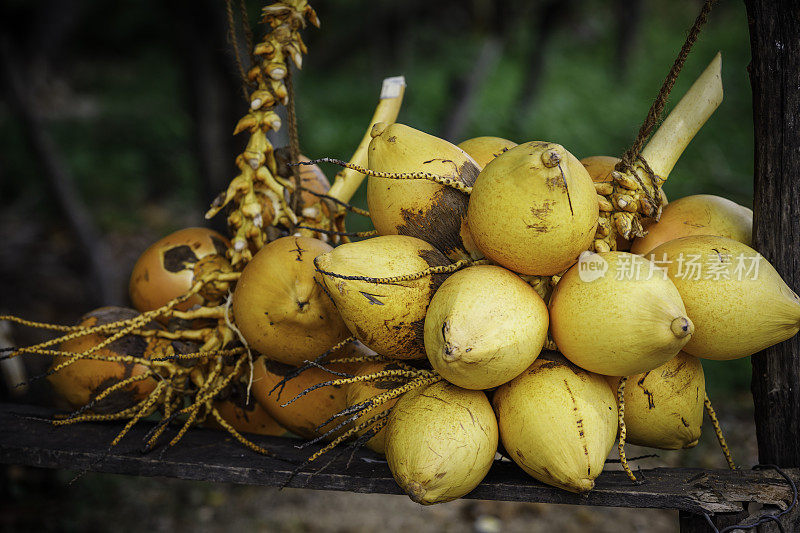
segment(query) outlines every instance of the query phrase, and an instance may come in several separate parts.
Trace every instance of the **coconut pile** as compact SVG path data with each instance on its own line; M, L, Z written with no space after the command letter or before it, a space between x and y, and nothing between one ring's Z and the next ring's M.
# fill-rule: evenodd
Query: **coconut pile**
M691 196L670 202L642 238L615 240L615 251L588 252L598 235L599 195L619 160L594 156L580 161L561 145L548 142L515 143L492 137L475 138L457 146L401 124L377 124L369 150L368 203L379 236L331 248L320 240L292 235L267 244L245 268L233 294L234 317L248 344L260 353L255 391L256 400L285 427L306 437L360 436L374 452L384 453L397 482L415 502L430 504L460 498L477 486L489 470L499 450L537 480L575 493L591 490L625 422L627 442L663 449L689 448L699 442L706 396L701 359L727 360L747 356L795 335L800 327L800 301L769 263L751 248L752 211L726 199L708 195ZM313 367L282 383L288 388L277 395L276 385L295 368L315 360ZM618 392L624 394L624 417L619 417ZM306 404L304 414L288 414ZM357 362L371 354L377 361Z
M287 231L274 237L261 216L272 196L252 193L247 210L233 211L234 241L204 229L185 230L164 239L143 254L131 278L132 314L87 316L84 324L67 329L49 378L71 407L80 409L66 421L130 419L126 428L159 409L164 415L146 446L151 448L176 420L183 424L172 445L196 422L221 427L256 452L269 453L240 433L292 434L327 445L307 459L311 463L344 441L384 454L396 481L415 502L430 504L456 499L472 491L486 475L499 452L540 482L573 492L590 491L616 441L627 475L635 479L625 460L624 442L668 450L693 447L699 440L705 407L721 437L707 394L700 359L729 360L748 356L795 335L800 328L800 300L764 258L751 247L752 211L724 198L701 194L668 202L661 188L684 148L722 100L718 56L658 129L635 162L597 155L580 160L556 142L535 141L520 143L484 136L455 145L393 120L375 121L367 138L365 159L345 164L351 173L367 175L367 202L375 236L341 244L334 238L348 235L308 222L334 210L325 176L312 160L299 165L304 192L317 188L313 201L299 195ZM133 334L131 345L113 345Z

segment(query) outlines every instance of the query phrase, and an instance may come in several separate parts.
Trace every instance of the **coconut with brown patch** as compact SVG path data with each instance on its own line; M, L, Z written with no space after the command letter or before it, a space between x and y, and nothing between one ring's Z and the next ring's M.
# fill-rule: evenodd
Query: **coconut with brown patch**
M156 387L156 377L147 377L150 372L147 366L134 362L105 361L86 357L82 357L47 378L57 396L72 408L80 408L87 405L108 388L126 379L142 376L143 380L134 382L111 393L91 407L91 412L98 413L117 412L132 406L146 398ZM144 359L163 352L168 341L154 337L147 338L129 333L95 352L100 357L134 356ZM78 324L84 327L98 326L138 317L139 313L133 309L109 306L96 309L84 315ZM100 344L110 336L102 333L93 333L64 341L58 346L60 351L78 354L85 352ZM51 368L55 368L72 358L65 355L54 356Z
M469 228L475 244L486 257L509 269L522 274L544 276L560 274L577 260L580 253L589 248L594 239L598 218L598 199L590 177L579 161L562 146L552 143L535 141L522 144L503 153L484 168L472 189L468 211Z
M141 312L158 309L170 301L188 292L195 282L210 268L217 270L231 269L225 257L230 244L224 236L208 228L187 228L175 232L161 239L152 245L139 257L132 271L129 286L129 292L133 306ZM202 295L196 295L174 307L178 310L186 310L203 302ZM219 300L225 294L214 294L213 298Z
M493 403L497 415L501 440L508 456L530 475L540 481L573 492L586 492L594 488L594 481L600 474L617 435L617 403L610 387L602 376L580 369L558 355L542 355L526 371L512 381L501 386L494 394Z
M629 376L624 391L624 419L628 443L662 449L675 449L690 448L696 445L700 437L706 396L704 373L700 360L684 352L681 352L665 364L645 373ZM612 390L616 395L620 377L607 377Z
M367 200L372 222L380 235L401 234L425 240L453 260L481 257L469 235L466 219L469 198L464 192L424 179L393 179L369 176L367 188ZM449 142L402 124L378 123L373 129L373 137L369 147L369 169L376 172L403 173L424 173L447 178L469 187L473 185L480 171L479 165L465 152Z
M317 239L306 237L292 236L278 239L264 246L244 268L233 295L233 312L236 323L251 348L274 360L293 365L300 365L306 360L312 360L351 335L333 303L316 280L314 261L315 257L333 250L329 245Z
M414 502L427 505L450 501L465 495L474 489L484 478L493 463L498 443L498 430L497 421L484 392L467 390L443 381L408 392L398 400L390 414L386 429L386 458L395 480Z
M435 370L452 383L468 389L482 390L496 387L514 378L531 365L541 351L547 336L549 321L547 306L532 287L511 271L495 265L476 265L452 274L435 293L425 319L425 346L429 361Z
M432 272L431 269L450 266L450 260L430 244L417 238L401 235L386 235L339 246L330 252L319 256L315 261L320 279L352 334L369 348L386 357L397 359L415 359L425 357L424 338L424 322L430 299L447 275Z

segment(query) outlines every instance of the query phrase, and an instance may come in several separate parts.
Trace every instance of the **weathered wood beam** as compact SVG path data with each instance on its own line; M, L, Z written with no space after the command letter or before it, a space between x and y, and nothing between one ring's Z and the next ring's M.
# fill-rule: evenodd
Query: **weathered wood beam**
M800 99L800 9L795 0L745 0L748 16L752 56L749 68L752 89L755 147L754 192L754 246L777 270L796 292L800 288L800 188L797 181L800 176L800 126L797 121ZM786 467L800 467L800 338L796 337L752 356L752 388L760 463ZM680 527L682 533L712 532L711 521L717 530L737 524L753 523L765 514L775 514L774 509L766 508L758 513L718 514L709 518L681 513ZM795 509L781 518L785 531L800 531L800 510ZM759 533L766 533L780 530L776 524L770 523L758 527Z
M800 291L800 7L795 0L746 0L750 32L752 59L749 69L753 95L753 110L755 142L754 201L754 246L773 265L793 290ZM800 335L752 356L752 385L760 462L774 464L784 467L800 467Z
M49 416L53 412L42 408L0 403L0 463L145 476L155 476L267 486L282 486L295 466L318 448L299 450L295 447L300 441L282 438L252 436L254 441L265 446L287 462L257 455L218 431L193 428L175 448L162 453L160 449L148 454L139 451L151 423L144 422L137 425L118 447L108 450L108 444L121 429L122 424L83 423L59 428L31 418ZM651 469L637 472L645 483L633 486L622 471L605 472L599 477L595 489L588 494L578 495L544 485L527 476L514 463L497 460L484 482L466 497L479 499L627 507L676 509L693 513L715 513L738 512L746 501L785 507L792 496L788 484L774 472L685 469ZM351 451L345 448L345 452L323 471L313 475L309 474L330 460L324 456L318 465L295 477L288 486L367 493L401 494L383 458L363 449L356 451L348 467ZM795 479L800 479L800 468L790 472Z

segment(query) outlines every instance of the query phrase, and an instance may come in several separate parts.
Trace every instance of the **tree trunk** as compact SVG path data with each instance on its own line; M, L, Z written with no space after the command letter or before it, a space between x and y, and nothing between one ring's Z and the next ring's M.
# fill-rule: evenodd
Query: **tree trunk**
M750 30L752 56L750 74L753 96L755 143L754 204L754 246L777 270L794 292L800 290L800 143L800 124L797 120L800 101L800 6L794 0L746 0ZM752 356L753 375L752 385L760 462L785 467L800 467L800 337L795 337Z

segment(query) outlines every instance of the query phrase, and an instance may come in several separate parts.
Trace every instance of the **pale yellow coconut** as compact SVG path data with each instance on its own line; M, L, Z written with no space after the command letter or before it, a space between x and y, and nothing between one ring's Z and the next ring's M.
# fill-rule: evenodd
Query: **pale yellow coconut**
M402 234L426 240L453 260L480 256L468 235L466 219L469 197L464 193L454 189L425 179L399 180L369 176L367 188L367 200L371 218L375 228L381 235ZM438 176L448 177L467 186L472 186L481 170L474 160L462 150L449 142L402 124L390 124L380 123L375 126L368 153L370 169L379 172L402 173L426 172Z
M498 445L498 425L492 408L483 391L470 391L442 381L404 394L392 409L386 428L386 458L395 480L413 501L425 505L450 501L465 495L474 489L483 479L492 465Z
M244 268L233 295L233 313L236 324L252 349L256 350L271 359L292 365L299 365L318 356L350 335L349 331L330 299L315 281L314 258L333 249L327 244L315 238L293 236L278 239L264 246Z
M469 202L468 221L473 240L484 255L503 266L521 274L545 276L559 274L574 263L581 252L589 248L594 238L598 217L598 199L592 182L586 170L576 158L560 145L544 142L529 142L506 151L486 166L475 183Z
M695 328L687 313L678 291L664 271L643 257L625 252L606 252L598 254L586 252L579 263L572 267L559 281L550 299L551 336L560 350L570 361L584 369L606 375L626 376L646 372L663 364L676 355L689 341Z
M493 403L497 415L502 443L510 458L529 474L540 481L573 492L586 492L593 488L595 479L602 472L605 461L616 439L618 424L617 404L611 389L603 377L576 367L560 357L546 358L542 356L517 378L501 386L494 394Z
M704 372L699 359L684 352L680 353L660 367L648 372L628 377L624 391L625 408L624 415L628 442L632 444L663 449L680 449L694 447L700 438L704 412L705 388ZM607 377L615 395L621 378Z
M800 328L800 300L768 261L750 247L737 241L717 236L690 236L666 242L653 250L651 257L664 266L681 295L688 315L697 329L683 350L702 359L729 360L748 356L794 336Z
M381 380L356 382L347 385L347 406L350 407L391 390L404 384L404 381L389 377ZM359 377L374 374L388 370L396 370L401 368L396 362L375 362L362 364L355 376ZM386 432L384 427L365 443L366 447L380 454L385 454L385 438ZM352 424L356 426L377 415L391 408L396 403L397 398L386 402L372 410L367 411ZM365 434L366 429L358 432L359 437Z
M514 378L527 368L539 355L546 339L549 322L547 306L535 290L518 276L500 266L482 265L469 267L450 276L441 286L432 299L425 321L425 346L428 357L434 369L450 382L465 388L479 390L493 388Z
M482 136L463 141L456 146L463 150L474 159L481 169L495 158L509 149L518 145L515 142L502 138L490 136Z
M722 197L711 195L692 195L674 201L664 208L660 221L647 227L647 235L634 239L630 252L645 255L661 244L678 238L696 235L715 235L732 239L750 246L752 239L752 226L753 214L752 210Z
M398 359L412 359L425 357L424 342L424 319L431 297L446 276L441 274L429 274L407 281L388 281L377 279L407 275L415 275L432 267L450 264L448 259L429 243L412 237L397 235L387 235L342 245L316 259L319 277L353 335L367 346L383 356Z

